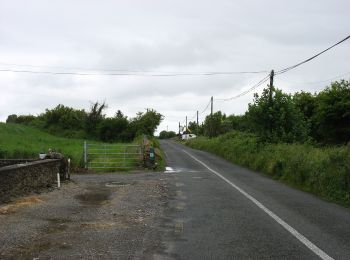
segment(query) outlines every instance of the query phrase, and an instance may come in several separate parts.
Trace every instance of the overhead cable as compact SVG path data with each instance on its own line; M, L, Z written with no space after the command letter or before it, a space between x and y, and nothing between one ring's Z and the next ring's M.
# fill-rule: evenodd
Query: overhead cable
M190 121L196 118L197 114L197 112L188 120Z
M199 114L203 114L209 107L211 103L211 99L204 109L200 112L199 113Z
M276 72L275 75L277 75L285 73L288 71L293 69L314 59L324 53L335 47L340 44L350 39L350 35L348 36L336 43L322 51L303 61L296 64L283 69Z
M37 68L56 69L72 71L80 71L89 72L87 71L94 72L98 71L109 72L123 72L140 73L144 72L145 73L150 72L152 71L142 70L120 69L118 69L94 68L69 67L57 66L37 65L18 64L10 63L6 63L0 62L0 66L14 67L18 67Z
M240 93L240 94L227 98L223 98L213 99L216 101L229 101L240 97L247 94L248 93L252 91L263 84L264 83L269 80L269 76L271 75L268 75L266 76L250 88L249 89L245 91Z
M39 74L62 75L85 76L129 76L152 77L166 77L189 76L203 76L226 75L252 74L266 73L266 71L244 71L210 72L197 72L185 73L181 72L171 73L164 73L160 72L154 73L155 72L150 73L146 71L139 71L117 70L109 70L112 71L120 71L118 72L101 73L95 72L80 72L58 71L43 71L31 70L9 69L0 69L0 72L26 73L35 74ZM103 71L109 71L107 70L100 70Z
M348 73L341 74L324 80L316 81L300 82L291 82L289 83L296 84L312 84L323 83L339 79L344 77L345 76L350 75L350 72L346 72Z

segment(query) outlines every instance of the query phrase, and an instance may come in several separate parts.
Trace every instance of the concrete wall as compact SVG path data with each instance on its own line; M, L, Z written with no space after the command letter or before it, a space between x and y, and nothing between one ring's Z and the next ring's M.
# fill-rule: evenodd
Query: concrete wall
M62 171L62 167L63 161L59 159L48 159L42 160L29 162L25 163L6 166L0 168L0 202L7 202L12 198L21 195L32 192L38 192L43 189L55 186L57 181L57 173ZM61 176L65 175L65 173L61 172Z

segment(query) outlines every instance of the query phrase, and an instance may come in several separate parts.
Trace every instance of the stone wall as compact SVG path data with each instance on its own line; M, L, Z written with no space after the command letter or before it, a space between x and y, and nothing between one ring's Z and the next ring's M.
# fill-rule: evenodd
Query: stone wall
M65 175L66 177L66 172L62 172L64 161L59 159L47 159L43 160L35 161L6 166L0 168L0 203L10 201L14 197L28 193L33 192L40 192L41 190L56 186L57 184L57 173L61 173L60 174L63 180Z
M38 159L0 159L0 167L8 166L10 165L19 164L23 163L32 162Z

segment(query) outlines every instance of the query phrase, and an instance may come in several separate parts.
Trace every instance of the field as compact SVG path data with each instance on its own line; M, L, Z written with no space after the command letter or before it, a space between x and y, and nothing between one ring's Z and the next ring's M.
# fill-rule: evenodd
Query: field
M298 188L318 195L328 200L335 201L350 207L350 146L317 147L307 144L276 144L262 143L258 141L257 137L251 134L240 132L232 132L215 138L210 138L201 137L185 142L188 146L216 154L232 162L266 174L276 179Z
M62 153L67 157L70 157L72 161L72 165L76 167L83 166L83 149L84 139L71 139L54 136L31 127L17 124L10 124L0 123L0 158L38 158L38 154L41 152L47 152L49 148ZM89 141L90 144L104 144L100 142Z

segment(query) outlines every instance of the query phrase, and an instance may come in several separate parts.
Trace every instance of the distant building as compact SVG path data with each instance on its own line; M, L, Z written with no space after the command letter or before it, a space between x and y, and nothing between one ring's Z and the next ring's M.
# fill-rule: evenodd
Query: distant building
M182 134L182 140L187 140L192 139L198 137L194 134Z

